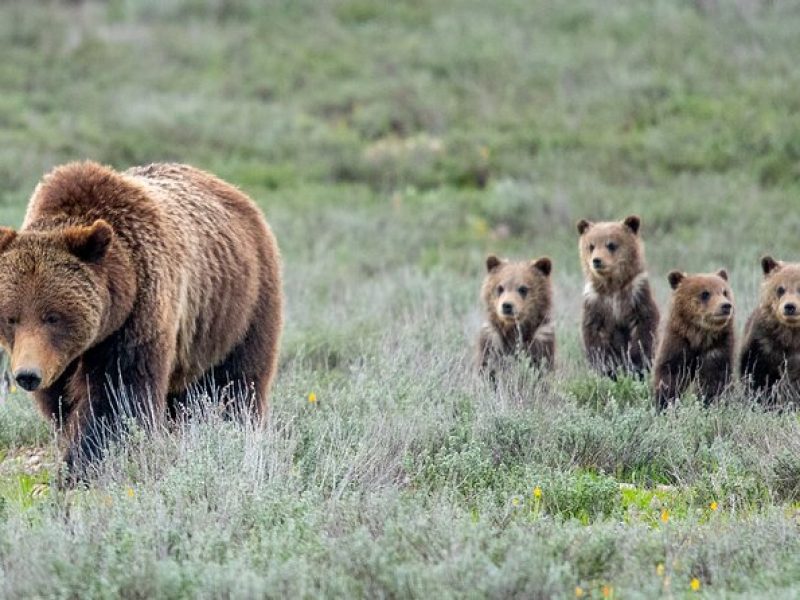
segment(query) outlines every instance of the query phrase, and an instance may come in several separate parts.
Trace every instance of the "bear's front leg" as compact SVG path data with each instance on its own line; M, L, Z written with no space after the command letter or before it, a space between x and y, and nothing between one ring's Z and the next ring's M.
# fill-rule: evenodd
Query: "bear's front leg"
M551 322L539 328L527 349L530 359L533 365L545 371L552 371L555 366L555 352L556 348L554 327Z
M669 404L678 398L685 389L691 377L691 366L682 352L676 352L658 358L654 367L653 384L653 393L657 410L665 410Z
M606 320L603 308L588 301L584 303L582 322L582 336L586 359L591 368L606 374L611 370L609 366L614 362L609 359L610 343L609 324Z
M480 331L476 349L474 362L477 370L482 371L488 366L490 360L494 345L491 332L489 329L488 325L483 325Z
M120 436L129 418L143 427L151 427L163 420L172 353L163 344L155 343L132 345L121 345L118 339L111 339L90 350L84 358L83 365L93 365L89 368L79 368L72 381L73 394L72 403L73 409L66 424L65 433L67 444L64 459L73 476L81 477L85 468L100 459L108 443Z
M751 390L758 393L769 392L771 387L783 377L784 356L776 352L769 353L764 351L764 343L756 331L749 333L743 344L740 356L739 369L740 374L746 386Z
M651 292L649 284L645 283L637 295L638 300L635 305L635 325L632 329L630 345L631 349L631 360L635 371L642 373L650 367L654 357L657 331L660 319L659 311Z
M721 349L711 353L705 357L698 371L698 387L703 399L704 404L707 408L714 399L720 395L730 384L732 376L733 366L733 345L728 348Z
M73 407L68 387L79 367L79 360L75 360L72 364L68 366L64 373L51 385L47 388L36 390L33 394L35 401L38 406L40 411L45 417L53 420L58 428L63 428L68 421Z

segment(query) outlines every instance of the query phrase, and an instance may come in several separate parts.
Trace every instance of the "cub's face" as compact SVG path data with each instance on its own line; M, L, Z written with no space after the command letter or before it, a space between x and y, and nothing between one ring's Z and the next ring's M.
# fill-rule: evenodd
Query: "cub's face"
M610 282L616 280L625 280L628 276L633 277L643 269L643 249L639 235L640 219L636 216L630 216L621 222L604 222L594 223L584 220L578 221L577 228L580 235L579 246L582 267L587 277L598 282Z
M713 331L722 330L733 323L734 313L734 301L732 291L728 282L728 273L723 269L714 274L702 274L690 275L677 271L672 271L667 278L674 292L673 297L673 310L681 316L684 321L700 329Z
M764 279L762 284L761 301L762 307L779 322L788 327L800 327L800 263L786 263L778 261L767 255L762 260L762 267L764 274Z
M101 221L99 226L71 228L59 233L17 233L7 228L0 229L0 342L10 355L12 373L19 386L29 391L48 388L59 378L69 364L91 345L100 327L102 307L108 303L92 267L101 258L111 239L111 229Z
M511 326L515 324L540 320L550 309L551 297L551 284L550 275L552 267L551 259L544 257L531 261L509 262L492 255L487 258L487 274L483 284L482 297L490 320L504 326Z

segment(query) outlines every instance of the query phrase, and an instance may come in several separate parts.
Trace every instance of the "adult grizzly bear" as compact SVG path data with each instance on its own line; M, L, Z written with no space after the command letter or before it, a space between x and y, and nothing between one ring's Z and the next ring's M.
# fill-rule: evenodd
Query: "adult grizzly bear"
M67 466L97 457L102 449L104 431L115 430L121 397L125 399L124 413L148 422L162 418L168 407L175 410L192 384L206 379L236 386L254 414L263 418L267 409L267 393L275 371L282 320L282 294L279 250L269 227L253 202L240 191L204 171L180 164L155 164L119 172L91 161L58 166L35 188L20 232L0 227L0 341L10 354L12 373L19 386L33 394L42 414L57 420L65 432Z

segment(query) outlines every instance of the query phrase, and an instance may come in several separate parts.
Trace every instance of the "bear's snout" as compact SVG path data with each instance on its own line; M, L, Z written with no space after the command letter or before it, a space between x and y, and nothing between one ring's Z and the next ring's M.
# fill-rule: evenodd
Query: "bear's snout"
M510 316L513 315L514 310L512 304L507 302L503 302L501 306L502 314Z
M776 317L783 323L792 327L796 327L800 322L800 306L795 297L787 297L775 307Z
M725 302L727 303L722 304L719 309L720 313L724 315L730 315L732 310L732 304L728 302Z
M42 384L42 374L40 369L33 367L28 367L24 368L21 368L14 372L14 377L17 384L25 390L29 392L35 391Z
M602 269L604 265L602 259L598 257L596 257L592 259L592 265L594 269Z

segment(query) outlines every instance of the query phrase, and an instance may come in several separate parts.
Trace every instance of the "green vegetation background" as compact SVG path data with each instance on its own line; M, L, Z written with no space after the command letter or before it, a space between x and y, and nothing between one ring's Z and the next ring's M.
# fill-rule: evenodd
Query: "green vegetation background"
M265 211L284 254L287 325L269 429L263 433L210 418L149 437L135 436L109 460L92 489L67 493L48 486L56 438L19 393L0 409L0 593L7 597L262 597L266 596L505 597L800 597L800 427L795 413L763 413L735 389L720 406L705 412L691 397L665 416L654 416L645 384L624 380L614 384L587 375L578 337L581 284L574 221L641 214L652 278L662 307L667 302L666 272L729 269L737 299L739 330L757 298L761 253L796 261L800 254L800 8L795 3L760 0L589 1L368 0L111 0L107 2L24 2L0 2L0 223L18 226L36 181L55 164L88 157L120 168L156 161L182 161L205 168L247 190ZM497 392L473 376L468 361L481 316L476 296L488 251L514 257L553 256L560 365L556 376L542 383L522 365L512 365Z

